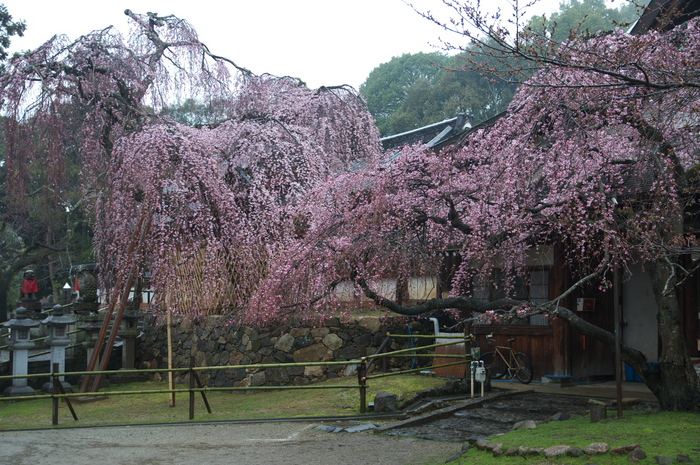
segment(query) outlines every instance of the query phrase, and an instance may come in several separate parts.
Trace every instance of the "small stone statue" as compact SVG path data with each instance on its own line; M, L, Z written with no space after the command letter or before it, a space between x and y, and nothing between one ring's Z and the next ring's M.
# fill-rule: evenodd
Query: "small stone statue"
M32 299L36 299L36 294L39 290L37 281L33 270L26 270L23 274L24 281L22 285L21 290L20 298L24 299L25 298Z

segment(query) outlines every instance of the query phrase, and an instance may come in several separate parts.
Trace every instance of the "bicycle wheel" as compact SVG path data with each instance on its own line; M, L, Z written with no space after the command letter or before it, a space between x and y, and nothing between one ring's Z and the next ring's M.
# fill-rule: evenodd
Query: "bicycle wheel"
M484 362L484 367L489 371L491 379L500 379L505 375L506 371L506 366L503 361L501 357L494 352L490 352L482 355L480 360Z
M515 375L521 383L526 384L530 383L533 378L533 371L531 363L529 359L525 354L521 353L515 353L515 360L517 364L517 369Z

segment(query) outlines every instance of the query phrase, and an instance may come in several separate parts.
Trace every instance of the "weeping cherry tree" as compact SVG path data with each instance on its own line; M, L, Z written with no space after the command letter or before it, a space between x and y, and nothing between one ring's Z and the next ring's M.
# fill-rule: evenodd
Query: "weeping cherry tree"
M99 262L101 287L111 291L110 302L125 301L137 275L149 269L156 292L156 306L181 314L232 313L243 317L247 301L269 269L269 263L296 234L287 228L287 208L329 177L352 168L379 148L378 135L365 105L353 89L344 86L309 89L297 79L254 74L230 60L211 53L187 22L174 16L143 15L125 10L133 28L127 38L110 26L71 41L59 35L35 50L13 58L0 78L0 103L6 117L8 189L16 194L10 207L21 210L27 187L27 165L45 164L52 185L60 185L68 152L81 168L82 194L79 207L85 207L94 222L96 258ZM203 102L215 102L223 118L204 127L192 127L170 120L162 109L188 99ZM67 122L65 108L72 109Z
M615 334L587 322L561 303L587 285L609 290L615 268L625 277L633 264L641 264L649 271L658 312L658 331L661 344L660 371L648 365L640 351L623 343L622 358L638 372L666 410L700 410L700 382L686 351L679 304L679 288L700 266L685 259L698 250L694 230L700 154L698 115L700 108L700 23L696 18L666 32L631 35L621 31L582 38L573 37L555 52L540 56L542 69L523 85L505 114L491 126L475 129L459 144L438 154L424 146L407 147L400 153L378 155L364 170L343 175L308 195L312 202L298 207L298 216L308 220L303 236L284 262L274 267L255 303L281 314L294 306L307 310L324 307L337 283L349 283L381 307L410 316L447 308L468 319L474 312L518 318L542 313L563 319L580 332L613 346ZM513 295L515 280L525 275L527 257L536 249L556 245L563 251L564 266L574 277L570 285L546 304L518 300ZM450 296L434 298L414 306L403 305L381 291L382 280L438 275L440 252L457 249L463 261L455 273ZM485 302L474 295L474 282L492 283L497 273L503 276L505 299ZM512 53L534 53L501 37Z

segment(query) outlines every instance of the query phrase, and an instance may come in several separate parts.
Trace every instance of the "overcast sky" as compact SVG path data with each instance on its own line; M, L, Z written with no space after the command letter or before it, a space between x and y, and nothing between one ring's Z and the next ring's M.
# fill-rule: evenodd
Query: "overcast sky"
M138 13L154 12L161 15L174 14L189 21L212 52L226 57L258 74L288 75L300 78L313 88L323 85L349 84L357 88L376 66L404 53L430 52L438 50L439 40L446 33L419 16L401 0L121 0L2 0L15 20L23 19L28 23L25 38L13 38L11 51L36 48L55 34L65 34L72 39L112 24L124 32L128 29L124 10L128 8ZM534 15L558 10L559 0L542 0ZM416 0L422 4L438 9L440 0ZM495 4L494 0L481 3ZM509 0L496 0L505 3Z

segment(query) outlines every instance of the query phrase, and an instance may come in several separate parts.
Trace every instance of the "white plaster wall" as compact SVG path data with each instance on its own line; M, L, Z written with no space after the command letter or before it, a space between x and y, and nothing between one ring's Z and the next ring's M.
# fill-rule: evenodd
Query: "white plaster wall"
M355 300L368 301L372 301L354 287L352 282L345 281L336 285L333 295L333 299L343 302L351 302ZM396 280L382 280L376 285L373 283L372 287L376 292L382 296L392 300L396 300Z
M421 277L410 278L408 282L408 287L409 299L414 300L425 300L435 298L437 297L437 277L433 276Z
M657 308L651 285L651 281L647 272L643 271L641 266L635 265L630 267L632 278L622 283L622 316L623 326L622 333L624 341L629 345L643 352L647 357L649 362L658 362L658 335Z

